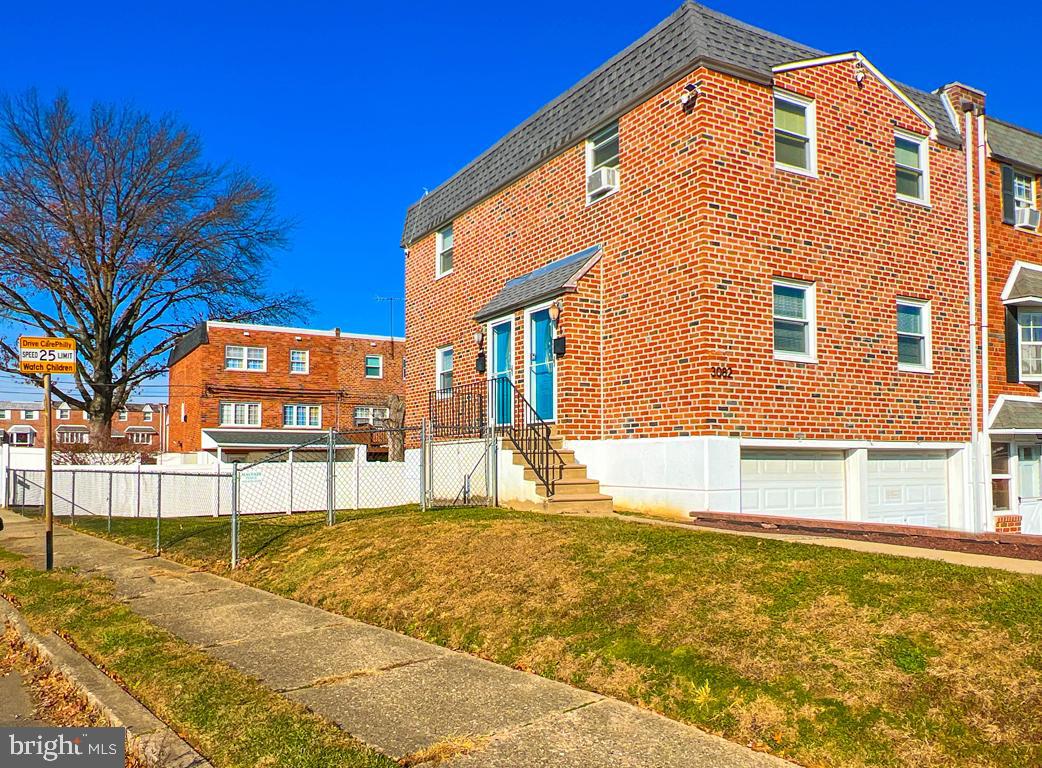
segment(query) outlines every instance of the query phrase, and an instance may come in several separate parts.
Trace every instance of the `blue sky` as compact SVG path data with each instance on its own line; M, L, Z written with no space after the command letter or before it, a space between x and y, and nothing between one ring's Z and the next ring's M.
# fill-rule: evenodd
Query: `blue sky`
M490 145L505 132L660 21L679 5L679 0L494 3L481 2L397 3L234 2L182 0L178 3L10 3L4 10L4 42L0 49L0 91L16 94L34 86L47 96L64 89L78 105L93 101L130 102L152 113L173 113L202 136L209 159L241 165L275 185L282 213L298 222L289 248L278 256L270 277L274 288L298 290L310 296L315 310L302 324L384 334L390 330L389 308L374 296L403 296L403 257L398 245L405 208ZM1042 39L1042 14L1019 14L1015 37L987 23L967 23L972 5L954 1L927 13L902 2L803 4L713 0L710 7L830 53L859 49L890 77L929 90L954 79L985 89L992 114L1042 131L1042 101L1025 95L1039 75L1031 46L1016 54L1014 42ZM0 378L0 400L18 391L9 379ZM395 333L403 332L401 304L396 306ZM155 386L141 396L158 399L162 389Z

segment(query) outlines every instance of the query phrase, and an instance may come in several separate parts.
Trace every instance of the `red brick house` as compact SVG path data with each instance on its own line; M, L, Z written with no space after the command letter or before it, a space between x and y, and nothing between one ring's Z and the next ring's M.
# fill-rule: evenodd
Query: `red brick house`
M981 315L968 292L981 267L977 220L977 115L984 95L957 83L929 92L899 84L858 52L823 53L688 2L650 32L530 118L408 210L402 241L406 250L407 408L442 420L443 402L487 379L502 380L552 432L547 440L561 463L552 488L528 460L500 489L532 504L572 490L589 503L677 515L713 511L988 530L997 523L990 507L985 417L1001 386L972 385L971 335L981 335ZM1002 206L996 158L985 146L989 171L988 210ZM490 394L488 421L516 423L517 405L503 406ZM1004 357L1002 328L990 325L990 376ZM1037 248L1039 230L1011 232L1023 255ZM994 241L989 285L1000 290L1010 270L1000 277Z
M129 403L112 419L112 438L127 440L135 445L152 447L160 451L165 450L165 403ZM16 446L43 447L44 416L41 402L0 401L0 434L8 435L9 443ZM74 409L63 403L55 401L52 413L56 444L76 444L89 442L88 416L86 412Z
M306 442L323 430L358 430L357 437L387 418L388 396L403 393L404 338L343 333L339 329L321 330L229 323L211 321L201 324L180 340L169 356L169 451L191 455L203 451L220 458L245 458ZM376 457L387 452L386 439L379 433L368 436L368 454Z

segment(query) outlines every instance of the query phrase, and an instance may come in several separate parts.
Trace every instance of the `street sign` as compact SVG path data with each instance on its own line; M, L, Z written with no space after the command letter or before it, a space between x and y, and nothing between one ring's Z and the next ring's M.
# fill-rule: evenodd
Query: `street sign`
M68 338L36 337L19 337L20 369L21 373L42 374L74 374L77 369L76 343L74 339Z

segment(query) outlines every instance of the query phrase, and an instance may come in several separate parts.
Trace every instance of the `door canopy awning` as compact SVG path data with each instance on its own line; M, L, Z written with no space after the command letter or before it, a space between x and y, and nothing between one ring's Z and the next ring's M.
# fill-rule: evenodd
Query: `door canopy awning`
M1042 434L1042 398L1035 398L1025 397L1021 399L1015 399L1002 397L994 408L989 422L989 432L1000 434Z
M474 319L478 322L485 322L522 308L531 306L575 290L578 282L599 260L601 253L600 245L588 248L539 268L522 276L509 280L498 293L475 314Z

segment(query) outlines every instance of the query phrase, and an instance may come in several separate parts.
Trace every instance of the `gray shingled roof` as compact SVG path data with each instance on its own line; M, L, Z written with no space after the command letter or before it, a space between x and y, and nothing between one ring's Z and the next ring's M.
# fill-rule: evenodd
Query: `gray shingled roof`
M408 246L520 176L583 139L596 128L628 110L700 64L768 84L773 76L772 68L779 64L822 56L822 52L749 25L688 0L659 25L533 115L456 174L408 209L401 244ZM938 94L898 85L936 123L939 138L960 146L960 133Z
M1042 271L1031 269L1022 268L1017 271L1017 276L1009 292L1005 297L1003 301L1010 302L1021 299L1042 297Z
M1033 170L1042 172L1042 135L1014 125L989 117L987 128L988 143L993 155Z
M533 305L560 295L570 289L574 289L572 283L599 257L601 250L600 246L593 246L539 268L522 276L509 280L500 292L482 307L476 314L474 319L479 322L489 320L520 308Z
M207 429L202 432L222 447L257 447L288 448L313 443L316 450L326 447L322 441L327 439L327 433L311 431L269 430L249 430ZM337 445L352 445L357 442L341 434L336 437Z
M990 426L991 431L1022 430L1036 430L1042 433L1042 399L1035 401L1005 400Z
M169 367L185 357L195 349L201 345L208 343L208 334L206 322L202 321L179 339L169 353L167 365Z

